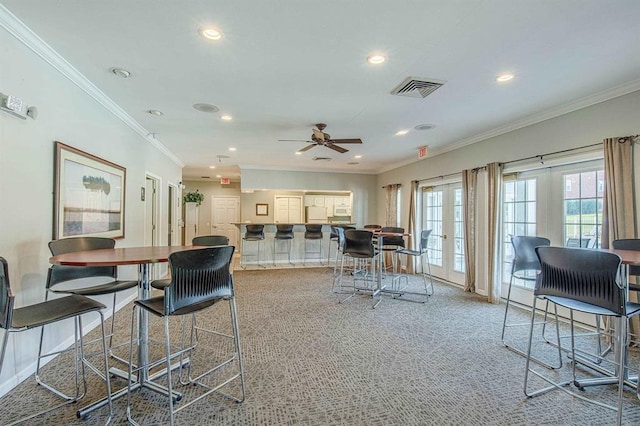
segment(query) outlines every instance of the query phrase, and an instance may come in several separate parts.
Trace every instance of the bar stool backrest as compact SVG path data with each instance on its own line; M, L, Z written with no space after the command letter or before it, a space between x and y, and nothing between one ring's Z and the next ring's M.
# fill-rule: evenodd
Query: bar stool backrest
M12 322L14 299L10 286L8 267L7 261L2 257L0 257L0 327L4 329L10 329Z
M197 246L213 246L228 245L229 241L228 237L223 235L211 235L207 236L199 236L192 239L192 245Z
M540 263L535 248L539 246L550 246L550 240L546 238L533 236L512 236L511 241L514 251L514 257L512 263L512 270L511 274L517 278L533 280L530 277L515 275L516 272L530 270L540 270Z
M93 277L109 277L115 280L117 276L117 266L75 266L53 265L48 269L47 288L51 288L57 284L72 280ZM94 237L75 237L65 239L53 240L48 243L49 249L53 256L73 252L104 249L113 249L116 241L110 238Z
M383 236L383 245L388 246L405 247L405 242L404 237L400 236ZM380 232L384 232L404 234L404 228L398 227L391 227L387 226L380 229Z
M318 224L309 224L305 225L305 231L304 238L307 239L321 239L323 238L322 227L324 225Z
M369 231L348 229L344 231L345 243L343 253L352 257L363 258L373 258L375 253L373 243L373 233Z
M338 240L338 246L340 249L344 249L345 245L345 229L341 227L336 227L337 236Z
M245 240L265 240L264 229L264 225L260 224L247 224L246 227L246 231L244 237Z
M430 235L432 232L432 230L423 230L421 232L420 249L420 253L423 253L427 251L428 247L428 242Z
M182 309L193 308L194 311L210 305L217 300L233 298L234 293L232 277L230 273L230 264L235 248L227 245L176 252L170 255L169 260L171 271L171 282L165 290L165 315L171 315Z
M294 238L293 228L294 226L290 224L278 224L280 225L276 225L276 232L274 238L277 239L281 240L292 239Z
M624 289L618 279L621 260L619 256L613 253L581 248L553 247L539 246L535 248L540 264L540 272L537 277L534 292L534 296L552 296L566 298L596 306L610 311L609 315L622 316L626 313ZM574 309L580 310L578 306Z

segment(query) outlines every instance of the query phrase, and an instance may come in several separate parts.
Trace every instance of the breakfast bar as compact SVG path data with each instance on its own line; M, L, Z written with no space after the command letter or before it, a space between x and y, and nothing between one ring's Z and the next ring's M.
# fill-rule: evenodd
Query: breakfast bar
M288 223L293 226L293 237L290 241L290 256L282 252L289 247L285 247L281 241L275 242L276 227L284 223L266 222L261 223L249 222L237 222L232 224L239 228L240 238L244 238L246 231L246 225L264 225L264 239L258 244L250 244L242 245L247 253L242 253L246 259L245 266L291 266L290 263L294 265L318 266L326 264L328 251L331 243L330 238L331 226L354 226L354 223ZM319 253L318 240L305 240L306 225L322 225L322 239L319 240L322 254ZM305 244L307 244L307 257L305 260ZM260 250L259 263L257 253L258 248ZM332 252L335 252L335 247L331 247Z

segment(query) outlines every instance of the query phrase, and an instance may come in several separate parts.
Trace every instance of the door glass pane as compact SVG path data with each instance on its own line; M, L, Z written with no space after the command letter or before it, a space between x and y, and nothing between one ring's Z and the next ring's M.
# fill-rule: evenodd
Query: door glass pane
M464 273L465 269L464 252L464 224L463 219L462 196L462 188L458 188L454 190L454 237L453 270L457 272Z
M503 229L502 272L503 282L508 283L510 279L511 267L511 263L514 255L511 240L511 236L535 236L537 228L536 221L537 208L536 201L536 196L537 182L535 178L504 182L503 187L504 198L503 207ZM527 281L519 280L514 280L513 284L522 286L526 285Z
M442 213L442 209L443 191L423 192L423 218L422 229L426 230L431 229L432 231L431 238L429 238L428 257L431 264L438 266L443 266L442 241L443 234Z
M604 178L603 169L585 172L568 174L564 175L563 223L565 242L566 247L599 248L602 219L602 199L604 188Z

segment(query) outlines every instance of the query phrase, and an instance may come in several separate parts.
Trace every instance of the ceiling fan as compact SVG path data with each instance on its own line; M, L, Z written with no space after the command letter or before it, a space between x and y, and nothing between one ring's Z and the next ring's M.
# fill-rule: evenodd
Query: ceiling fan
M316 125L317 129L312 129L311 140L279 140L282 141L309 142L311 144L297 151L300 152L304 152L318 145L327 147L340 153L348 152L348 149L342 147L335 144L361 144L362 140L358 138L350 139L332 139L329 134L322 131L328 126L324 123L317 123Z

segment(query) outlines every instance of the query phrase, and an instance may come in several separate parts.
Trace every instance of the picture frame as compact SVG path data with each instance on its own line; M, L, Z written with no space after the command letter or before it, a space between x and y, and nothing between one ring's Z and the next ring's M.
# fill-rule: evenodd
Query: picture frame
M257 203L256 206L256 216L268 216L268 204L263 204Z
M58 141L56 141L54 159L54 192L53 239L84 236L97 236L118 239L125 237L125 204L126 168Z

